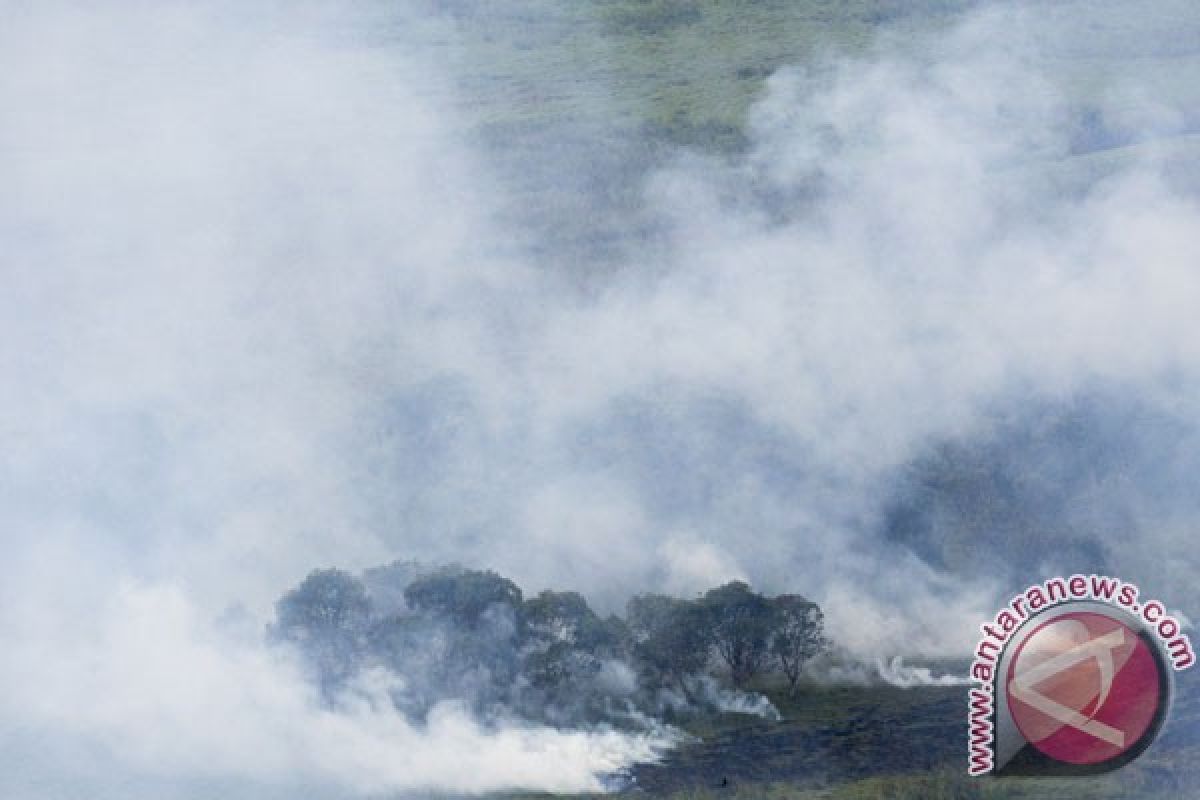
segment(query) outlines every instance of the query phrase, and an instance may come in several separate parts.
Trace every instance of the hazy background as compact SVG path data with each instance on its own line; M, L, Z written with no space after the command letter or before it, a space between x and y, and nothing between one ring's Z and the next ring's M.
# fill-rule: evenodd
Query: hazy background
M493 568L529 589L574 588L607 611L644 589L689 594L735 577L819 600L833 636L860 655L962 655L996 602L1052 572L1108 570L1189 613L1194 603L1200 288L1197 181L1200 14L1190 2L1005 4L995 8L940 4L923 17L868 3L860 19L809 3L811 40L763 39L761 57L739 67L738 10L714 0L647 18L646 8L526 3L0 3L0 536L5 549L0 594L0 794L21 797L349 796L409 789L590 788L601 773L648 754L661 739L533 728L486 729L451 707L417 731L361 686L359 706L323 710L287 656L261 646L272 601L316 566L358 569L404 557Z

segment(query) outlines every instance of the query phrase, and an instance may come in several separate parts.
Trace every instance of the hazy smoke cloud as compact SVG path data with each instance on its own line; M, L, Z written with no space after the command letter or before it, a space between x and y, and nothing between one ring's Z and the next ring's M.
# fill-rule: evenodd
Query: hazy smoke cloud
M461 369L477 380L504 369L503 336L528 279L522 266L503 263L502 240L487 228L486 181L455 142L454 124L415 92L436 88L437 75L391 51L362 45L356 19L281 6L115 4L104 9L54 3L8 7L0 46L5 116L0 138L4 254L2 460L7 565L1 596L3 738L21 766L3 770L6 796L97 794L142 786L146 796L210 796L214 783L226 794L259 796L275 787L342 794L429 788L470 791L508 787L599 788L599 776L654 754L662 739L512 726L484 728L459 709L439 708L416 730L371 686L324 710L297 668L261 646L265 612L283 587L317 563L383 561L393 552L375 524L372 499L421 463L437 456L432 442L392 452L386 439L425 394L440 413L453 407L455 378L432 394L442 375Z
M320 710L295 668L259 645L270 601L315 565L367 566L410 557L494 568L527 587L574 587L609 609L640 589L691 592L740 577L767 591L800 591L823 604L831 634L858 652L957 652L995 601L1047 570L1108 568L1185 607L1195 597L1193 541L1200 286L1192 108L1157 75L1123 75L1085 109L1059 67L1073 57L1147 51L1165 18L1181 44L1200 21L1178 3L1119 37L1106 4L982 13L916 49L885 43L872 57L780 71L752 115L750 151L731 162L686 153L646 180L645 213L664 233L653 249L594 285L530 259L530 233L497 223L504 189L450 107L453 68L422 42L453 35L445 22L288 4L10 3L0 33L0 271L0 492L7 573L0 585L0 738L19 766L0 770L2 793L15 796L212 796L264 796L305 785L306 795L420 788L595 787L597 775L654 751L651 739L522 728L487 729L449 707L419 731L377 702L379 687L362 686L337 709ZM1082 14L1113 38L1073 36Z

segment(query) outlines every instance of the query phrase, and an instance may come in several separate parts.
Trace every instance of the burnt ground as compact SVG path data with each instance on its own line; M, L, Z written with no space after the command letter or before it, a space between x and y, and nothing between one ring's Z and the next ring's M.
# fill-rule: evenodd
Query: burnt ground
M965 756L966 687L929 687L903 690L888 688L829 690L805 694L793 701L779 701L785 719L773 723L740 715L723 715L707 730L685 723L702 740L674 750L659 764L637 766L632 773L633 785L657 795L689 789L751 783L785 782L798 787L818 787L870 776L932 770L961 765Z
M945 773L961 774L965 771L967 687L857 688L806 691L794 699L771 693L784 718L779 723L736 714L676 721L698 739L669 753L661 763L636 766L630 773L629 789L655 796L689 796L727 789L740 796L759 787L785 785L798 790L846 786L865 779ZM998 781L986 797L1053 798L1164 797L1200 798L1200 669L1177 674L1171 711L1166 726L1149 750L1133 763L1112 774L1085 781L1010 778Z

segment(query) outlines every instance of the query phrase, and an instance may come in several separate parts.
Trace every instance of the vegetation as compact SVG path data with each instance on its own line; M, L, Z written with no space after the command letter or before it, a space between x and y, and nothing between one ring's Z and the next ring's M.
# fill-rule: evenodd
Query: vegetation
M768 599L740 581L712 589L694 600L649 594L630 599L626 617L599 617L577 592L545 590L528 599L514 582L495 573L452 566L423 571L409 562L368 570L362 579L337 569L316 570L279 600L271 639L294 646L302 654L328 702L334 703L364 669L383 668L405 677L405 686L391 696L397 708L418 718L444 699L465 702L481 714L498 713L557 723L620 723L634 711L656 712L665 705L678 710L678 703L659 694L670 691L696 709L712 703L710 682L725 675L738 688L777 665L794 687L798 670L824 647L822 616L817 605L792 594Z
M603 724L631 726L648 714L661 716L696 738L669 753L661 763L636 765L626 778L649 796L685 800L772 798L779 800L1054 800L1180 797L1200 780L1200 744L1192 738L1200 715L1200 695L1181 687L1172 714L1173 725L1149 753L1117 773L1086 779L967 779L964 775L964 687L821 686L803 678L805 662L828 647L820 606L798 595L763 596L741 581L715 587L691 600L647 593L630 599L624 617L597 615L578 592L545 590L527 598L514 582L493 572L451 567L428 569L410 562L369 570L361 577L336 569L316 570L278 600L271 638L300 652L327 702L336 705L364 671L383 668L404 676L404 684L390 698L399 711L418 721L438 702L452 700L469 705L481 719L518 717L556 726ZM703 689L716 679L764 694L783 717L774 721L722 708ZM687 706L682 712L665 697L685 698Z
M340 569L315 570L297 587L283 596L276 605L277 621L270 632L274 638L293 642L302 647L324 692L330 693L345 682L360 667L364 655L370 615L370 603L362 583Z
M490 571L484 572L450 567L417 577L402 591L409 607L418 612L443 618L457 626L473 630L479 628L488 614L504 614L518 621L523 621L522 609L523 597L521 590L513 582Z
M745 582L736 581L705 592L699 604L704 630L709 631L714 647L729 669L733 685L739 687L743 686L766 666L773 639L777 638L780 618L773 603L766 598L752 591ZM808 620L796 619L795 623L802 624Z
M780 670L788 681L790 690L794 694L806 663L829 645L824 636L824 615L818 605L798 595L780 595L773 600L775 619L774 634L771 640L771 649L778 661Z
M704 669L708 662L712 640L711 633L705 627L700 608L696 604L663 595L646 594L633 597L628 604L627 617L632 637L632 651L642 679L647 685L674 686L687 694L686 678Z

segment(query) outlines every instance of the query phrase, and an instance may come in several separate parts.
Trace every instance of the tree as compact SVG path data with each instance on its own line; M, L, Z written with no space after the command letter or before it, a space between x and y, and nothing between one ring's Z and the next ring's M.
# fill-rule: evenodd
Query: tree
M619 619L611 616L606 619L600 618L587 604L586 600L577 592L559 592L545 589L535 597L525 601L524 612L528 635L533 639L544 643L565 642L576 650L599 657L604 656L613 657L620 651L625 632Z
M760 671L768 659L774 611L770 602L764 597L752 591L747 583L735 581L705 592L700 602L707 618L715 648L730 670L732 683L740 687Z
M574 644L580 632L595 616L582 595L576 592L561 592L545 589L536 596L525 601L525 618L532 634L542 639L563 641Z
M555 691L570 683L576 674L578 664L575 651L567 642L558 641L527 653L524 659L522 671L530 686L536 689L549 692Z
M316 669L322 689L329 695L357 670L364 652L365 634L370 621L371 605L363 584L351 574L337 569L313 570L300 585L286 593L276 604L276 623L269 629L273 637L296 645Z
M790 690L794 693L805 663L826 648L827 642L824 636L824 620L823 613L817 604L797 595L779 595L771 601L775 611L775 623L771 649L789 683Z
M491 571L466 570L460 567L446 567L415 579L404 589L404 598L409 607L420 612L442 616L460 626L467 628L478 628L486 613L498 606L510 612L515 626L519 629L523 622L521 589L511 581Z
M401 675L411 671L415 665L420 668L429 669L438 656L443 643L437 639L435 628L425 619L397 614L393 614L376 620L367 631L366 643L370 654L376 661Z
M663 595L643 594L631 598L627 605L627 621L632 641L633 655L643 679L651 685L673 684L683 692L689 694L685 678L701 671L707 666L712 641L703 609L695 603Z
M491 571L470 570L451 565L415 578L403 589L404 601L411 614L419 619L430 643L422 660L430 666L422 668L420 681L442 697L453 697L469 703L479 711L506 703L521 666L521 650L525 637L523 594L514 582Z

